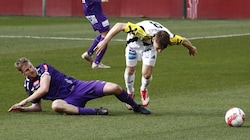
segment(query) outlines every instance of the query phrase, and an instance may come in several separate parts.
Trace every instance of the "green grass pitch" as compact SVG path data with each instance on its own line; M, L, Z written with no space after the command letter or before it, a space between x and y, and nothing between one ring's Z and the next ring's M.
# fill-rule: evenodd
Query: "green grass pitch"
M189 56L187 51L184 47L178 46L169 47L158 55L157 63L153 73L153 81L149 88L150 100L149 108L153 113L147 116L134 113L126 109L125 104L120 102L113 96L97 99L89 102L86 107L108 107L111 111L110 116L71 116L57 114L51 110L51 101L43 101L43 111L38 113L7 113L8 108L26 97L23 87L23 76L16 71L13 65L17 58L24 56L32 60L34 65L44 62L50 63L63 72L78 79L90 80L97 79L115 82L124 87L123 75L125 66L124 53L126 33L121 33L110 42L107 52L102 62L111 65L111 69L102 70L98 69L93 70L80 56L88 47L97 33L93 31L88 21L83 17L30 17L0 16L0 97L0 133L1 139L8 140L24 139L37 140L105 140L160 140L164 139L171 140L214 140L223 139L232 140L239 139L243 140L249 137L250 124L248 119L250 115L249 107L250 103L250 46L250 20L192 20L170 19L155 19L170 29L173 33L190 38L192 42L198 49L197 56ZM225 125L224 116L228 108L235 106L242 108L246 115L246 120L243 126L239 128L232 128ZM140 102L140 96L138 91L140 84L141 63L138 64L135 85L136 91L135 101ZM137 22L143 20L142 18L109 18L112 26L117 22ZM64 38L72 38L67 40Z

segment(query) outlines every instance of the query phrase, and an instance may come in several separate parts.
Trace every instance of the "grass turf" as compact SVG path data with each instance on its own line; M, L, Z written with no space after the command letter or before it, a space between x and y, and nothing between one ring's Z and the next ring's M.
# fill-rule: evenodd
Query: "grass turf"
M7 113L8 108L15 103L26 97L23 88L23 77L14 69L13 64L17 58L25 56L32 60L34 65L44 62L48 62L63 72L78 79L90 80L99 79L114 82L124 86L123 76L125 65L124 55L125 41L116 41L115 39L125 40L126 34L122 33L113 39L102 62L113 67L107 70L92 70L88 64L80 58L81 52L86 51L92 40L70 40L23 38L11 38L2 36L27 36L50 37L87 38L93 38L98 34L91 29L87 19L80 17L28 17L0 16L0 67L1 71L0 90L1 104L0 113L0 134L2 139L10 140L15 139L93 139L97 140L114 139L124 140L133 139L183 139L187 140L202 139L245 139L250 136L249 132L248 113L250 84L249 77L250 66L249 62L250 42L249 36L243 36L220 38L190 40L199 49L196 57L190 57L184 47L179 46L169 47L158 55L157 63L153 75L153 80L149 90L151 100L148 108L154 113L147 116L134 113L126 109L124 104L119 102L115 97L110 96L90 101L86 107L108 107L111 111L110 116L68 116L55 113L50 109L51 101L43 101L43 112L35 113ZM190 20L168 19L153 19L168 27L172 32L189 38L250 33L249 20ZM241 128L230 128L225 124L224 117L226 110L234 106L242 108L246 114L246 122ZM137 22L144 19L136 18L110 18L111 26L118 22ZM138 91L140 84L140 62L137 68L135 88L137 89L135 100L140 103L140 97Z

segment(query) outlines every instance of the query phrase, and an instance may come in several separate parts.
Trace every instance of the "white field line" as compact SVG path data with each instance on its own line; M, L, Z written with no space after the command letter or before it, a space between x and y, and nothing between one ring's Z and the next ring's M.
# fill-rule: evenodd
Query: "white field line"
M191 40L206 39L222 38L232 37L243 36L249 36L250 34L250 33L244 33L242 34L235 34L225 35L211 36L200 37L196 37L188 38Z
M22 36L6 35L0 35L0 38L21 38L36 39L43 39L58 40L93 40L93 38L77 38L61 37L50 37L34 36ZM191 40L206 39L221 38L233 37L240 36L246 36L250 35L250 33L246 33L242 34L235 34L225 35L211 36L199 37L195 37L187 38ZM122 41L126 41L123 39L113 39L113 41L121 42Z

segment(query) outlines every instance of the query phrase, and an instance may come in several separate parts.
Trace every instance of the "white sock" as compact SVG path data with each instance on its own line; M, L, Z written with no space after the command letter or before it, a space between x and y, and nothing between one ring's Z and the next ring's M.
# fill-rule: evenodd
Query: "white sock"
M135 72L132 74L128 74L126 70L124 73L125 86L126 84L127 91L129 94L132 93L134 93L134 84L135 76Z
M149 86L153 78L152 74L151 77L148 79L147 79L142 76L141 81L141 85L140 89L143 90L147 89Z

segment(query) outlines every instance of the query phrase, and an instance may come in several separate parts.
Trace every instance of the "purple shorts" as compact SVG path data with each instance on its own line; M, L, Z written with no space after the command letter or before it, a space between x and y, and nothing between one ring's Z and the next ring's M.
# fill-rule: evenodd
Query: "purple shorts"
M90 100L98 98L105 96L104 92L103 94L103 89L106 83L105 81L94 80L92 81L79 81L75 86L70 96L64 99L62 99L66 101L66 102L75 106L84 107L86 103Z
M105 32L110 30L110 25L109 21L105 15L99 14L101 15L94 15L86 16L87 20L88 19L92 26L94 30L95 31L99 31L101 33Z
M92 26L94 30L95 31L99 31L99 33L101 33L106 32L110 30L110 26L102 27L104 26L100 23L99 23L92 25Z
M99 31L101 33L105 32L110 30L110 25L108 19L104 20L102 20L101 22L101 20L97 23L92 25L92 26L94 30L95 31Z

